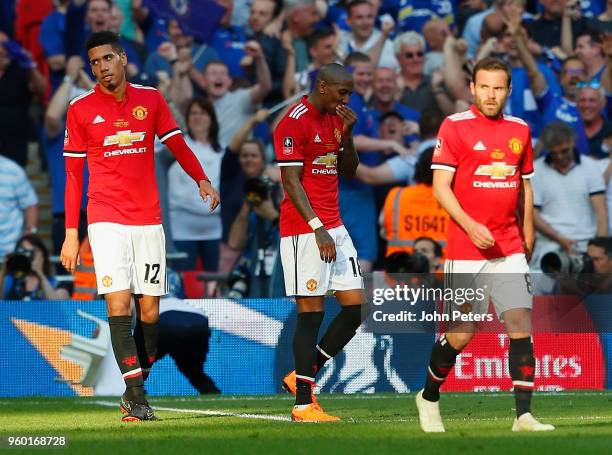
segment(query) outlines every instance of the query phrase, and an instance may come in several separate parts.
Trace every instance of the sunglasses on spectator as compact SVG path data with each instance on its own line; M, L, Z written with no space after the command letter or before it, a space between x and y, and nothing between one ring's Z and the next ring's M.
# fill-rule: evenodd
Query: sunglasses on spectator
M417 57L421 58L422 57L424 56L424 52L422 51L418 51L414 53L412 52L405 52L404 55L405 58L410 59Z
M600 87L600 82L596 80L592 80L587 82L583 81L577 83L577 88L586 88L586 87L595 89L599 89Z

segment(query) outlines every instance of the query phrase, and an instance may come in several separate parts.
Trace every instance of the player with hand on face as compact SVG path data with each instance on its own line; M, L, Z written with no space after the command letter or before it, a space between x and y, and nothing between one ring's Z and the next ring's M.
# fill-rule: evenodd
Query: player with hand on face
M66 235L61 252L61 262L66 269L73 272L79 260L78 218L82 194L85 158L88 162L89 178L87 215L89 240L93 255L98 291L106 300L113 351L126 385L126 391L121 399L121 409L124 414L123 421L155 420L155 416L144 395L144 383L156 358L160 296L167 293L165 242L155 176L153 143L156 136L169 148L185 171L189 174L203 199L213 211L219 203L219 194L210 183L199 162L187 145L165 100L156 89L128 83L126 79L127 58L117 35L111 32L98 32L91 35L86 44L90 66L98 82L94 89L74 99L68 108L64 147L67 174L65 195ZM133 294L136 303L137 319L133 335L130 305Z
M295 369L284 378L284 386L297 396L291 419L298 421L335 421L340 419L324 412L314 397L313 390L316 374L328 360L338 354L351 339L367 314L366 300L356 251L340 217L338 205L338 172L344 177L354 177L358 163L358 159L353 142L352 130L356 121L356 115L347 105L354 83L351 74L341 65L333 63L322 67L318 74L315 88L296 105L291 107L274 131L274 146L284 188L286 194L281 206L280 223L281 243L280 250L287 296L295 296L298 310L297 323L293 341ZM318 332L324 316L324 295L332 289L342 308L318 344Z
M504 322L509 338L509 367L514 389L516 417L511 431L546 431L555 429L552 425L539 423L531 414L531 398L534 387L535 362L531 333L531 316L532 298L528 282L528 258L533 250L535 235L533 216L533 197L530 179L533 174L533 155L529 128L523 120L501 113L511 91L511 72L507 64L495 58L487 58L478 62L473 70L471 88L475 103L469 110L448 116L441 126L432 160L434 194L451 218L448 234L445 267L446 280L454 288L486 289L486 298L458 306L453 302L446 302L447 314L483 315L488 311L490 297L499 318ZM451 320L448 331L437 340L432 351L424 390L417 394L416 400L421 428L426 432L445 432L439 410L440 388L454 365L457 356L473 337L478 319L460 317Z

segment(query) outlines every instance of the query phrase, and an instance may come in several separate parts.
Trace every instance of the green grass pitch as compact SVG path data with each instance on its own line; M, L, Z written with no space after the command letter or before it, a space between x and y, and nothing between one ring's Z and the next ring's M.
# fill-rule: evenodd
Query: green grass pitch
M111 454L134 454L151 453L176 455L187 453L219 454L284 453L334 454L429 453L439 450L443 453L504 453L571 454L612 453L612 392L567 392L554 394L537 393L533 401L534 414L544 422L553 424L558 428L555 432L527 434L511 433L513 397L510 393L443 394L441 407L447 433L425 435L419 430L413 394L333 395L321 394L320 401L327 411L343 418L339 423L316 424L294 423L287 420L293 399L287 395L259 397L151 397L150 402L162 420L154 422L121 423L117 399L91 398L36 398L0 400L0 435L5 440L8 435L67 435L70 446L58 453ZM34 449L26 450L13 449L5 453L32 453Z

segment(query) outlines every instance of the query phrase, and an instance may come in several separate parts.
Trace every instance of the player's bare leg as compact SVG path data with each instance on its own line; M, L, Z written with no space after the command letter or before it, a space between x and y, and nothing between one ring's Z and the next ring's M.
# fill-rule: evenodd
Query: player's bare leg
M516 418L511 431L549 431L554 430L554 426L540 423L531 415L531 400L534 387L535 359L533 351L533 344L531 334L531 310L527 308L518 308L505 311L502 315L509 338L509 368L513 384L517 418Z
M424 389L417 393L416 400L420 425L424 432L445 432L439 409L440 389L454 365L457 356L464 347L468 345L475 333L476 325L472 322L451 322L448 331L439 338L433 346Z
M324 317L324 311L323 296L313 296L309 297L295 296L298 309L297 322L293 342L293 349L295 365L295 405L292 410L292 420L299 421L336 421L340 418L326 414L318 405L313 396L313 389L315 382L317 353L316 348L319 329ZM291 373L285 379L285 383L289 382ZM287 384L289 390L291 385Z
M126 385L126 391L121 400L121 406L125 414L122 420L127 421L153 420L155 418L149 407L144 395L143 376L131 327L132 318L130 309L131 295L131 290L123 290L105 294L112 345L114 354Z

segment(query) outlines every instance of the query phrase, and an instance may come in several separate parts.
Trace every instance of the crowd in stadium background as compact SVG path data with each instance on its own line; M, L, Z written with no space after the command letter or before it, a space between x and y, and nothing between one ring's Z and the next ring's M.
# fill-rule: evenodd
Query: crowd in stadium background
M537 270L542 253L555 249L585 253L589 238L607 236L612 228L612 190L609 151L612 147L612 64L612 2L580 0L355 0L351 1L319 0L1 0L0 5L0 231L2 298L17 297L13 280L6 279L6 258L17 246L34 248L32 273L22 296L50 299L66 297L49 264L49 255L59 253L64 235L64 166L62 154L66 110L70 101L94 86L83 43L91 31L119 31L128 57L130 82L157 87L169 102L189 144L221 195L221 211L210 213L192 189L189 178L160 143L155 160L169 252L184 251L188 256L170 264L183 273L195 270L230 272L237 296L284 295L278 288L278 211L280 176L270 141L275 123L314 81L318 67L340 61L352 70L356 87L348 105L359 115L354 134L361 161L355 180L340 180L340 214L355 244L363 272L384 268L385 256L396 251L412 251L416 238L429 237L443 245L448 220L434 201L426 171L438 128L444 117L470 108L469 79L474 62L486 56L502 57L511 65L513 90L505 111L530 123L537 158L533 183L537 210L538 246L531 265ZM86 237L81 248L82 265L75 276L74 297L92 299L96 292ZM37 179L34 161L50 178L50 204L38 204L36 192L28 180ZM250 275L267 277L247 290L242 284ZM507 150L486 150L497 161L513 151L510 143ZM491 169L493 182L503 181L505 169ZM19 239L25 234L43 237L44 243ZM46 210L53 218L43 227ZM434 246L424 242L433 257Z

